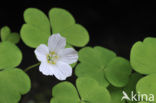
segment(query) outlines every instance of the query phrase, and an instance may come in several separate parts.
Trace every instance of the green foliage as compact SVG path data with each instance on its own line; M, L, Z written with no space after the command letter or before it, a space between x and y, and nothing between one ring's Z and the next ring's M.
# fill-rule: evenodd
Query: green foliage
M21 62L22 58L22 54L18 47L14 44L13 44L10 42L1 42L0 45L0 59L1 57L0 62L0 70L3 69L7 68L14 67L18 66Z
M81 25L77 24L73 16L67 11L63 9L59 8L52 8L49 12L49 19L41 10L34 8L27 8L24 13L24 19L25 23L22 27L20 33L22 39L27 46L34 48L41 44L47 44L48 39L51 34L59 33L66 38L67 42L66 47L83 47L83 48L79 51L79 63L75 63L71 65L73 68L77 64L75 73L78 78L76 81L76 87L69 82L64 82L60 83L53 87L52 94L52 98L50 103L127 103L138 103L136 102L126 101L121 101L122 96L123 96L122 92L123 90L130 96L132 90L135 93L139 92L142 94L152 94L156 95L156 85L155 81L156 75L156 38L149 37L145 38L143 42L137 41L133 46L131 50L130 58L130 62L122 57L118 57L114 52L105 48L98 46L93 47L84 47L86 45L89 41L89 35L87 30ZM0 44L0 103L18 103L22 95L27 93L30 89L30 85L31 85L29 77L21 70L16 68L21 62L22 58L22 54L18 47L15 44L19 42L20 38L18 33L12 33L9 27L5 26L0 31L2 43L1 41ZM132 67L137 73L132 73ZM144 77L140 74L145 74L146 76ZM139 103L148 103L146 102L138 102ZM156 103L155 101L151 103Z
M79 52L79 59L80 63L77 66L75 72L76 76L80 77L84 77L85 76L93 78L98 81L99 84L105 87L106 87L110 84L109 83L104 76L105 75L104 72L105 67L106 67L108 62L110 62L110 60L116 57L116 54L113 52L104 48L100 47L96 46L98 47L90 48L92 47L88 47L82 48Z
M151 74L140 79L137 84L136 87L136 91L141 93L144 94L148 94L146 95L153 94L155 97L156 93L156 84L155 80L156 76L156 73L152 74ZM156 100L156 96L154 99ZM155 103L156 103L156 102L152 102Z
M18 103L21 97L21 95L26 94L30 89L31 85L29 77L25 74L22 70L14 68L9 68L7 69L6 69L0 72L0 79L1 77L0 82L0 103Z
M130 73L131 73L131 67L128 61L122 58L117 57L115 53L105 48L104 48L97 46L93 48L89 47L86 47L80 50L79 53L79 59L80 63L77 65L76 70L76 75L79 77L89 77L93 78L98 81L99 84L105 87L107 87L109 84L110 83L115 86L117 87L121 87L125 86L128 82Z
M50 21L52 26L52 30L53 34L58 33L59 33L67 39L67 43L68 43L74 46L80 47L84 46L88 43L89 39L88 31L81 25L80 24L76 24L76 21L75 21L73 16L67 11L63 9L59 8L52 8L49 12Z
M113 59L107 66L105 72L105 76L107 79L113 86L118 87L123 87L128 83L130 74L131 74L131 67L129 61L125 59L120 57L117 57Z
M1 40L4 42L5 41L9 41L9 42L17 44L18 43L20 39L19 34L15 32L11 32L10 28L7 26L5 26L1 28L0 32L1 36Z
M58 84L54 87L52 92L53 98L51 102L52 103L56 103L58 102L63 103L79 103L80 99L79 100L79 96L75 87L69 82L63 82L59 84Z
M131 50L130 59L131 64L134 70L142 74L146 74L147 76L144 77L139 80L136 86L136 91L141 93L144 94L152 94L156 95L156 85L155 81L156 75L156 62L155 64L156 58L156 46L155 48L156 42L156 38L150 37L146 37L148 38L145 38L143 42L141 42L139 41L134 44ZM135 77L133 81L136 82L137 77ZM148 103L146 102L138 102L141 103ZM154 103L156 102L151 102Z
M71 83L67 82L63 82L59 84L58 84L54 87L52 92L53 98L51 99L51 103L89 103L87 102L96 103L102 103L104 102L109 103L110 101L110 95L107 89L99 85L94 79L88 78L78 78L76 81L77 91L76 89Z
M131 50L130 59L131 64L134 70L138 72L143 74L147 74L156 73L156 62L155 64L156 60L156 38L153 38L149 37L145 39L143 40L145 41L141 42L139 41L134 44Z
M50 31L50 25L49 21L47 17L43 12L38 9L33 8L29 8L25 10L24 15L24 19L26 23L26 24L23 25L20 32L21 33L21 37L25 44L28 46L35 48L39 45L42 44L47 44L48 39L51 34Z
M40 10L35 8L29 8L25 10L24 15L24 19L26 23L26 24L23 25L21 29L21 35L22 39L26 45L30 47L35 48L39 45L44 43L45 44L47 43L48 39L48 38L51 34L51 31L50 24L51 23L53 34L55 33L59 33L67 39L67 43L74 46L80 47L84 46L88 43L89 39L89 36L87 31L82 25L78 24L76 24L74 19L72 15L67 11L63 9L58 8L54 8L49 11L49 13L50 23L48 17Z

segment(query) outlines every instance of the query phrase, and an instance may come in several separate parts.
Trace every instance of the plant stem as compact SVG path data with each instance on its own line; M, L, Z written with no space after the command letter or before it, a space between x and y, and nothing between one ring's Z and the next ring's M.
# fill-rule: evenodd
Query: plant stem
M31 69L38 66L39 65L41 64L39 63L37 63L28 67L24 70L26 72Z

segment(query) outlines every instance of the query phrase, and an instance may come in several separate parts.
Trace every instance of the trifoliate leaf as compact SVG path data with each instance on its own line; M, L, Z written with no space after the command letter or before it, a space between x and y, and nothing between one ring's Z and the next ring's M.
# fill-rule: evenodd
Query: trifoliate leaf
M105 103L103 102L109 103L110 101L110 95L107 89L99 85L94 79L86 78L78 78L76 81L77 90L70 82L63 82L59 84L58 84L54 87L52 92L53 98L51 99L51 103Z
M138 72L143 74L147 74L156 73L156 62L155 64L156 58L156 38L153 38L149 37L145 39L143 40L145 41L141 42L140 41L135 43L133 46L131 50L130 61L132 66L134 70Z
M125 100L120 101L122 100L121 99L123 96L122 91L124 90L120 88L116 88L112 86L111 86L107 89L110 91L111 97L111 102L109 103L126 103Z
M25 10L24 15L24 19L26 23L26 24L23 25L20 32L21 34L22 39L27 46L35 48L39 45L43 43L43 44L47 44L48 39L51 34L50 29L50 25L49 21L47 17L43 12L38 9L34 8L29 8Z
M0 45L0 70L3 69L7 68L14 67L18 66L21 62L22 58L22 54L20 50L16 45L9 42L1 42Z
M25 74L26 73L22 71L22 70L14 68L10 68L12 69L7 69L0 72L0 79L1 77L0 82L0 103L18 103L21 97L21 95L26 94L30 89L31 85L29 77Z
M11 31L9 27L5 26L1 28L1 40L4 41L8 41L12 43L16 43L15 44L19 42L20 38L18 33L12 32Z
M116 54L113 52L105 48L103 48L98 46L93 48L89 47L86 47L80 50L79 53L79 59L80 63L77 65L75 73L76 73L76 76L81 77L87 77L85 76L93 78L101 85L105 87L107 87L109 84L107 80L106 80L104 75L104 71L108 64L112 59L116 57Z
M122 87L126 85L128 83L130 74L131 74L131 67L129 61L123 58L119 57L118 57L116 58L115 58L109 63L108 64L104 72L105 72L105 76L107 79L113 86L118 87Z
M59 8L53 8L49 11L50 23L51 21L52 30L53 34L58 33L59 33L67 39L67 43L68 43L74 46L81 47L85 46L88 42L89 40L89 36L88 32L82 25L78 24L76 24L73 16L67 11L63 9Z
M138 82L136 86L136 91L142 94L146 94L148 96L147 100L148 99L147 101L149 101L150 98L152 101L152 95L155 96L156 94L156 84L155 80L156 76L156 73L153 74L151 74L140 79ZM145 100L146 100L145 96L143 96ZM156 97L154 97L154 100L156 100ZM156 103L156 102L152 102L152 103Z

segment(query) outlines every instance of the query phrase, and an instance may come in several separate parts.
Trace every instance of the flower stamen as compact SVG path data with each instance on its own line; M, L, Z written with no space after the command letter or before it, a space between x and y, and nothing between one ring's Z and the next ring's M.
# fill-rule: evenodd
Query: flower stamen
M53 51L51 52L47 55L47 59L48 63L52 64L56 64L56 63L58 59L58 55Z

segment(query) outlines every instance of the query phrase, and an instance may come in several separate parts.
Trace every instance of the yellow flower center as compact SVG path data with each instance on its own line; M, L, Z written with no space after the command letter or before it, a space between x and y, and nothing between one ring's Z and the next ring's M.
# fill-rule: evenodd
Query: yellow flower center
M47 59L48 63L52 64L56 64L56 63L58 59L58 55L53 51L54 52L50 52L47 56Z

